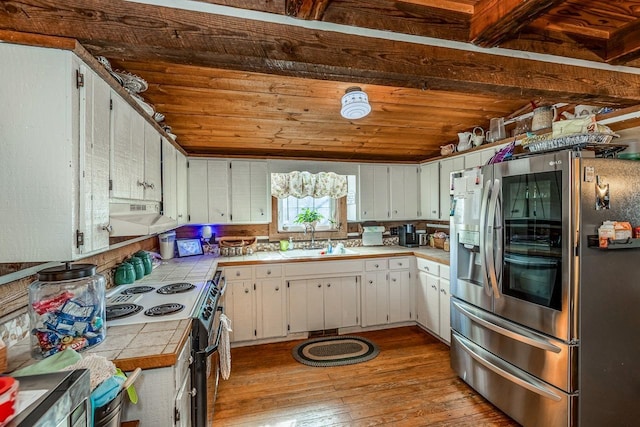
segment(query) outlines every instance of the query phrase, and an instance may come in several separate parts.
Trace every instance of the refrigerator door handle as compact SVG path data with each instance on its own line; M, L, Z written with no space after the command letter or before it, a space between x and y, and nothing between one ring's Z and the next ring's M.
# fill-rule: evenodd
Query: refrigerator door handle
M471 320L485 328L511 339L545 351L556 353L561 353L561 348L556 346L547 340L531 333L523 329L515 328L508 323L499 318L493 316L491 320L481 318L482 314L478 313L475 309L468 307L457 301L453 300L450 302L454 307Z
M540 381L529 375L525 376L516 372L508 372L509 369L507 365L497 366L504 363L496 357L495 363L492 363L475 352L470 346L476 346L464 337L457 335L456 338L462 349L477 362L486 368L509 381L529 390L541 396L557 402L563 399L550 388Z
M495 221L497 225L495 225L496 235L495 264L497 272L496 273L496 279L497 279L494 290L496 297L499 298L502 281L502 277L504 265L503 254L504 229L503 225L502 208L502 196L501 183L497 178L495 181L494 189L496 189L497 195L495 207L496 208L495 215Z
M487 213L489 197L491 190L491 181L487 179L483 189L480 216L480 237L479 252L481 260L481 266L483 286L486 294L491 297L492 292L489 283L489 275L487 265L487 221Z
M499 203L500 181L495 179L492 190L488 208L488 216L486 219L486 256L489 282L495 298L500 298L498 287L499 274L496 268L496 261L502 262L501 258L502 252L502 245L499 238L501 236L502 228L501 223L496 226L497 212L497 208ZM494 247L496 241L499 243ZM500 267L499 271L503 271Z

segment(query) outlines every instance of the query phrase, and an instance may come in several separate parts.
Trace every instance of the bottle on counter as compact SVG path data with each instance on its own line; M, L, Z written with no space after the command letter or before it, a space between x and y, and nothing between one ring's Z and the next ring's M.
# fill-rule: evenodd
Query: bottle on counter
M290 235L289 239L289 243L288 250L293 250L294 248L294 243L292 238Z
M37 280L29 286L29 313L31 329L31 356L37 359L42 359L68 348L80 351L96 346L106 339L106 330L105 277L96 272L96 264L74 264L66 263L66 265L44 269L37 273Z
M443 250L447 252L449 252L450 248L450 240L448 236L445 239L443 246Z

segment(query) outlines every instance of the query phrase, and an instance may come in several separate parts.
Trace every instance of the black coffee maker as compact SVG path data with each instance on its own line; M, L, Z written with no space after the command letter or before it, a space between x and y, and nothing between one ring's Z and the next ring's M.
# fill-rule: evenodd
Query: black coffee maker
M411 224L406 224L398 228L399 240L399 245L407 247L418 247L419 243L415 228L415 226Z

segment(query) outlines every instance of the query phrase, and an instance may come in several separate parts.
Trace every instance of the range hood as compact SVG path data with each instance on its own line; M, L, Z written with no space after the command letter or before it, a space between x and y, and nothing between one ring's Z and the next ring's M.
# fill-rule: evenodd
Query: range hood
M109 237L134 236L142 236L160 233L177 227L177 221L169 217L160 214L160 204L157 202L114 203L110 203L110 223L111 229Z

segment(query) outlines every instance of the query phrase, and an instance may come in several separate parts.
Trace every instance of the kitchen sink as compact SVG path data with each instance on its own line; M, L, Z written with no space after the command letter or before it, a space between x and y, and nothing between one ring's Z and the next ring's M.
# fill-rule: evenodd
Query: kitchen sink
M280 251L280 253L283 257L290 258L313 257L337 257L347 255L353 255L358 253L345 247L344 252L339 253L335 252L328 254L324 253L326 249L297 249L285 251Z

